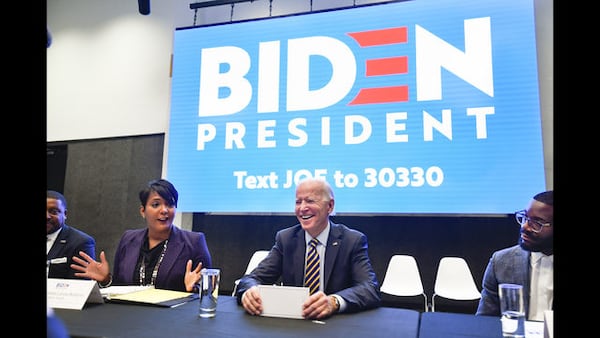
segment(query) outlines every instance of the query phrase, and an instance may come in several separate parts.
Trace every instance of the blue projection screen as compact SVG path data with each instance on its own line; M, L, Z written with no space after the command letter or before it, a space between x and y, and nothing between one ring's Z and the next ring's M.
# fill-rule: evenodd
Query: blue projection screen
M175 184L180 194L178 210L184 212L234 213L293 213L297 181L309 176L326 178L334 188L337 214L507 214L523 208L532 195L545 189L533 0L423 0L398 2L206 26L177 28L174 35L170 124L167 136L167 178Z

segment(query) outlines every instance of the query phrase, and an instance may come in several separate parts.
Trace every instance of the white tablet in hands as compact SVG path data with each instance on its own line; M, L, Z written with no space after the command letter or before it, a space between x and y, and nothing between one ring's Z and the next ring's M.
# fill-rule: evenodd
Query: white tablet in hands
M309 288L305 287L279 286L275 285L259 285L258 288L262 300L263 310L261 316L276 317L299 319L305 319L302 315L302 305L309 296Z

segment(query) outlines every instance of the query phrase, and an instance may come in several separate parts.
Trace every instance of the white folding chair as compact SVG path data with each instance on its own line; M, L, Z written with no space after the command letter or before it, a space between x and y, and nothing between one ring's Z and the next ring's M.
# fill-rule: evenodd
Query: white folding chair
M431 311L435 312L435 297L438 296L452 300L475 300L481 298L481 294L476 285L471 271L465 259L458 257L444 257L440 259L434 286L434 293L432 296Z
M268 255L269 251L270 250L258 250L253 253L253 254L247 266L246 270L244 274L245 275L249 273ZM232 296L235 296L240 279L238 279L234 281L234 287L232 292Z
M425 294L419 270L415 258L409 255L393 255L390 260L380 290L384 293L396 296L415 296L422 295L424 298L424 309L426 313L428 310L427 295Z

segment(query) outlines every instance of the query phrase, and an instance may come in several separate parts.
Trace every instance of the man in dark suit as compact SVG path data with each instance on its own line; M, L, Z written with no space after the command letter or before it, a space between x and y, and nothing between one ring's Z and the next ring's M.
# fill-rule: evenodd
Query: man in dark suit
M515 214L517 222L521 225L519 241L517 245L496 251L492 255L485 270L482 284L483 288L476 315L500 316L500 304L498 288L500 283L509 283L523 285L523 296L525 315L528 320L543 321L543 312L553 308L553 190L537 193L531 201L527 210L520 211Z
M304 286L305 270L308 244L313 238L318 240L317 251L320 258L319 286L316 292L309 296L303 305L303 314L305 318L318 319L328 317L337 312L355 312L380 306L381 298L379 284L369 258L367 240L365 235L342 224L336 224L330 221L329 216L334 210L334 195L331 187L325 180L315 179L307 179L297 184L296 193L295 212L299 224L278 232L275 237L275 243L268 255L251 273L241 278L236 295L238 303L242 305L249 314L260 315L263 310L257 285L262 284L270 285L279 282L288 286Z
M90 257L95 257L95 242L94 238L82 231L70 226L65 223L67 218L67 203L65 197L60 193L49 189L47 192L47 278L82 279L75 276L76 271L69 266L73 263L73 256L78 256L80 251L87 253Z

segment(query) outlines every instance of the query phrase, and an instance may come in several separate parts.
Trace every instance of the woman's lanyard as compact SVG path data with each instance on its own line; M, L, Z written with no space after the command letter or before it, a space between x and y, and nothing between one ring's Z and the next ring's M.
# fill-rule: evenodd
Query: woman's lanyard
M159 267L164 257L167 248L168 240L169 239L167 239L164 244L163 249L157 262L153 270L150 283L149 285L155 285L157 275ZM145 280L145 263L143 259L142 261L139 270L139 277L140 285L144 286Z

